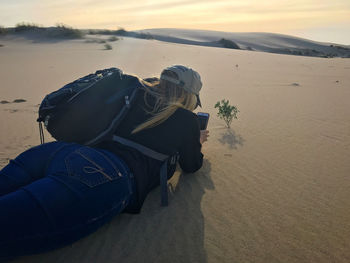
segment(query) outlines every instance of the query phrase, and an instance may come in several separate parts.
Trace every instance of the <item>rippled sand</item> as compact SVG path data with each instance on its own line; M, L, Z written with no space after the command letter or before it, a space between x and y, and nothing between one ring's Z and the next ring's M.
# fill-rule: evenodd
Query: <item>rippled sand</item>
M143 77L157 76L163 68L172 64L183 64L191 66L201 74L204 85L201 95L203 110L211 114L209 125L210 139L203 147L205 161L202 169L194 174L182 174L179 170L169 183L170 205L166 208L160 207L159 189L155 189L148 197L140 215L122 214L91 235L69 246L48 253L18 258L12 262L34 262L177 262L296 262L350 262L350 73L350 59L326 59L283 55L166 43L156 41L124 38L111 44L113 50L104 50L103 45L96 43L86 43L82 40L51 43L43 42L32 43L26 40L1 40L0 57L0 101L9 101L0 105L0 167L5 166L9 158L13 158L24 150L39 143L39 134L36 121L38 105L46 94L75 79L99 69L115 66L127 73L133 73ZM225 97L240 109L239 120L234 120L231 129L225 128L224 122L217 117L214 104ZM16 99L25 99L23 103L12 103Z

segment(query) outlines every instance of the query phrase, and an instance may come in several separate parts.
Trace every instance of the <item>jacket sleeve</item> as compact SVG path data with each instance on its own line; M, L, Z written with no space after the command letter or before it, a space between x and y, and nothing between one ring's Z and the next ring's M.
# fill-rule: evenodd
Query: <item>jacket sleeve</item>
M196 115L193 113L191 120L187 123L186 132L183 137L184 137L182 143L179 153L180 154L179 163L182 170L187 173L191 173L195 172L201 168L203 161L203 155L201 152L200 134L199 123Z

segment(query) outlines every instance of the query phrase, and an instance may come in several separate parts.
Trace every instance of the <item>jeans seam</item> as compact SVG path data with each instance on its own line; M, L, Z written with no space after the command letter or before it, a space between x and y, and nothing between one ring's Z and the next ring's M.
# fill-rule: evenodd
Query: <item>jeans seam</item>
M11 158L10 163L12 163L20 168L28 175L29 175L30 178L33 179L32 175L29 173L24 164L22 164L19 160L13 159L12 160Z
M103 167L102 167L95 162L96 161L90 160L92 159L88 157L79 151L79 149L75 152L78 154L93 165L99 169L97 172L101 173L105 178L107 178L108 181L113 181L113 178L105 173ZM90 168L88 167L83 167L83 171L87 173L89 172L85 171L86 168Z
M73 176L71 175L73 174L68 163L68 157L72 154L68 154L68 156L64 158L65 168L66 166L67 173L69 176Z
M76 152L84 158L90 162L102 171L104 171L103 167L102 167L95 162L96 161L91 160L91 158L85 155L79 150L82 148L84 147L82 147L76 150ZM118 174L121 174L119 170L112 164L112 168L113 167L115 171L114 171L119 177L120 175ZM111 162L106 156L101 153L100 153L106 160L107 158L107 162L111 164ZM111 181L114 180L109 176L108 176ZM99 153L99 152L95 150L95 152Z
M66 147L71 146L71 144L65 144L61 146L53 152L47 160L47 161L45 165L45 171L44 169L45 173L44 171L45 176L47 174L47 170L49 166L52 162L56 154L61 150Z
M69 163L69 157L74 154L80 155L83 158L99 169L101 170L97 171L102 174L107 180L107 181L96 184L90 184L80 179L79 181L83 183L89 187L92 188L105 183L115 181L115 178L113 178L106 173L104 171L103 167L102 167L89 157L80 150L87 147L82 146L68 154L64 159L65 166L68 173L68 175L72 176L74 179L74 174L72 171L71 166ZM117 176L122 177L122 173L119 170L107 156L94 149L90 148L87 149L89 149L100 154L112 167L114 171L113 177ZM82 167L85 168L87 167Z
M76 194L78 197L79 195L80 200L84 199L83 198L81 194L73 189L70 185L63 181L58 177L51 174L46 177L48 177L55 181L64 185L70 190Z
M121 176L122 178L122 173L120 171L114 164L106 155L101 152L96 150L96 152L103 156L107 161L107 162L111 164L111 165L114 169L120 178Z

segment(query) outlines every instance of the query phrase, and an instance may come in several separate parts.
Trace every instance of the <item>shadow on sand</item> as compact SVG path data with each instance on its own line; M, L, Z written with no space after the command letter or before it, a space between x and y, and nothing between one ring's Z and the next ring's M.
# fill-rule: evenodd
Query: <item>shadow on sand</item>
M218 140L221 144L226 145L228 145L230 149L237 149L239 145L240 146L244 146L243 145L245 141L241 135L234 133L236 132L230 129L227 129Z
M72 245L43 254L17 258L14 262L26 263L31 262L62 262L66 263L81 262L105 263L112 262L187 262L207 262L207 255L204 244L204 217L201 210L201 201L206 190L214 189L214 185L210 177L211 165L208 160L204 160L202 168L194 174L184 174L177 171L169 181L169 207L160 207L160 191L159 187L149 194L140 214L135 215L127 214L118 215L109 223L101 228L96 232Z

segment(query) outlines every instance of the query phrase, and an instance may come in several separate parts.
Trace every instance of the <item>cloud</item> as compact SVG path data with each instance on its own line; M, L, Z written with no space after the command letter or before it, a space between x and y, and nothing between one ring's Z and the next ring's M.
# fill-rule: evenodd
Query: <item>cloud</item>
M167 27L190 28L230 31L258 31L283 32L313 27L321 28L330 24L336 24L350 22L350 0L291 0L287 1L275 0L266 1L256 0L159 0L130 0L126 1L120 0L50 0L1 0L0 13L0 24L7 26L22 21L40 23L47 26L60 22L76 27L85 28L114 28L121 26L130 30L157 27Z

